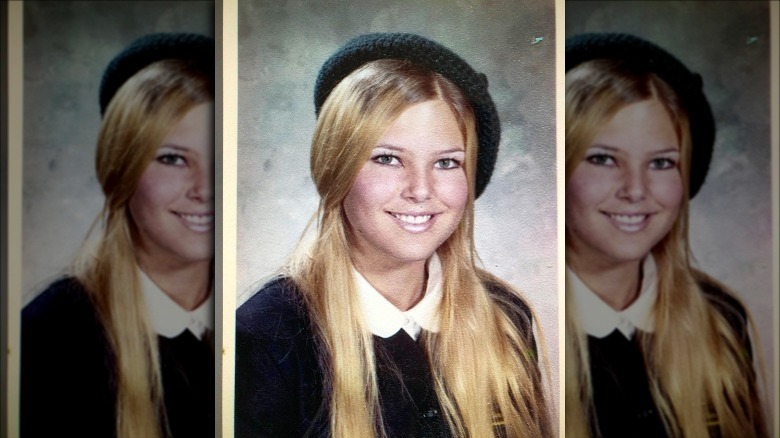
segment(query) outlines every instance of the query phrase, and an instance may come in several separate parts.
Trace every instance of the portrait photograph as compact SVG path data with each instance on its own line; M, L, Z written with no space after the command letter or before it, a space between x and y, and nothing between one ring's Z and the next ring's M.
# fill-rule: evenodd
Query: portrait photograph
M419 423L412 412L401 422L393 414L409 400L386 394L394 388L386 371L385 347L399 328L391 322L383 335L378 327L393 315L419 328L400 327L401 341L416 340L405 364L444 382L450 366L440 356L450 326L474 324L477 332L493 330L484 320L438 318L442 328L416 319L424 306L436 315L456 301L483 300L484 288L473 294L466 280L456 284L452 258L468 257L464 275L495 280L531 317L520 325L528 334L515 349L532 353L510 367L526 364L545 401L511 417L529 416L543 434L558 428L558 298L556 173L555 6L552 0L468 2L433 1L424 3L404 1L302 2L241 1L237 3L238 47L236 290L237 313L235 399L236 437L259 430L270 435L324 430L361 431L364 414L377 425L405 436L451 427L483 431L482 407L452 424L430 388L413 412L421 411ZM456 96L464 93L475 114L477 157L471 157L471 139L465 147L439 136L441 121L420 109L447 103L459 121L463 117L441 84L417 92L417 68L428 78L432 71ZM348 354L340 354L334 336L351 345L359 337L368 365L359 365L383 400L379 408L372 397L352 415L336 415L345 409L347 385L341 370ZM395 302L387 291L419 276L428 283L412 301ZM450 184L465 174L470 185L467 198L451 197ZM281 386L280 379L297 379L303 387L271 396L269 390ZM478 312L497 312L497 298L489 293L488 301L475 306ZM451 249L462 237L473 242L473 250ZM299 340L325 346L298 351ZM298 399L304 413L285 412ZM415 273L391 280L399 267ZM497 335L484 344L502 345L504 337ZM435 280L444 283L444 292L436 296ZM378 301L366 301L365 290L379 297ZM465 139L475 135L460 122ZM289 305L302 313L291 320ZM445 402L461 406L469 397ZM426 236L442 232L432 244ZM497 430L505 424L498 411ZM400 370L399 378L407 379L407 369ZM440 300L439 310L429 302Z
M29 1L2 4L2 88L0 325L4 355L0 372L0 436L234 437L279 436L483 436L552 437L778 436L780 393L780 157L778 71L780 5L767 1L428 0L193 0Z
M9 232L21 234L21 252L8 256L21 260L21 290L9 290L19 307L11 309L17 340L9 356L9 404L17 407L18 418L8 418L8 436L46 436L54 433L80 436L213 436L215 432L214 281L214 134L215 4L211 1L129 1L107 2L77 1L26 1L20 5L22 23L21 60L23 99L20 106L22 138L19 153L22 179L12 187L21 187L21 225Z
M612 1L567 1L566 6L566 398L567 434L584 435L583 429L598 430L605 436L620 436L641 427L653 436L712 434L774 437L777 433L777 204L777 136L777 114L772 112L772 82L778 79L769 62L777 48L777 7L770 2ZM717 394L722 384L730 388L728 397ZM702 384L711 387L702 404ZM687 410L693 403L709 408ZM732 413L726 405L742 406Z

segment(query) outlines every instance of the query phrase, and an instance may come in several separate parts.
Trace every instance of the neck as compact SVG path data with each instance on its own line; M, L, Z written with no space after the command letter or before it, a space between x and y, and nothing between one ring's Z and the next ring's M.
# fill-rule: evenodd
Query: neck
M614 264L589 263L572 256L567 255L566 259L568 267L573 270L584 284L589 288L602 300L612 308L619 311L626 308L638 298L641 285L641 261L636 261Z
M379 293L400 310L405 311L413 307L424 297L427 274L425 261L411 264L380 264L362 263L353 259L354 266L357 270Z
M152 263L140 256L138 260L139 266L160 289L182 308L188 311L194 310L208 298L211 291L211 276L210 261L174 266L157 263Z

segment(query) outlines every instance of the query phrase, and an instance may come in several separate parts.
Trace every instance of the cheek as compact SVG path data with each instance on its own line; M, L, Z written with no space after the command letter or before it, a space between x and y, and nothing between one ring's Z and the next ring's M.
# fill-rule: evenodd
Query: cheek
M679 208L682 202L683 194L683 187L681 175L675 172L669 172L658 176L651 181L651 188L654 198L662 205L676 212Z
M592 203L588 201L589 195L587 187L583 186L573 179L572 179L567 186L565 194L565 221L567 232L571 232L579 236L581 227L580 220L587 218L588 205Z
M138 183L136 190L132 196L129 204L131 212L137 221L145 212L151 212L168 206L176 200L185 184L177 176L157 169L156 170L152 164L144 173Z
M464 172L449 171L435 180L435 188L436 194L440 201L444 203L451 208L456 210L463 211L468 200L468 184Z
M566 207L567 221L570 214L575 215L579 212L581 212L595 208L601 203L609 199L611 195L615 190L615 182L609 172L600 172L579 166L571 176L566 188L565 199Z
M393 182L387 175L383 176L363 169L358 175L352 187L343 202L344 208L347 218L353 226L357 226L360 218L373 213L384 204L385 199L393 192Z

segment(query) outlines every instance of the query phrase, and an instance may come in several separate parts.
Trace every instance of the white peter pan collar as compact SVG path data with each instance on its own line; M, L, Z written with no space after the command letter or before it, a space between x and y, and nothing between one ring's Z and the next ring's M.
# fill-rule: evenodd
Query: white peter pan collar
M214 294L212 289L207 299L197 308L191 311L187 311L181 307L166 294L150 279L146 273L139 269L142 289L144 294L151 322L157 334L169 338L174 338L189 329L196 338L201 339L207 330L214 330Z
M637 329L646 332L653 332L654 328L653 308L657 295L657 276L656 265L652 256L647 256L643 263L643 277L639 295L635 301L625 309L621 311L616 311L606 303L594 292L567 266L567 272L570 287L580 321L586 333L597 338L604 338L617 329L629 340Z
M441 262L435 253L428 261L428 278L424 296L415 306L406 311L402 311L396 307L383 296L353 267L353 271L363 311L363 315L371 333L383 338L389 338L402 329L407 332L415 341L422 329L438 333L438 311L442 296L442 283Z

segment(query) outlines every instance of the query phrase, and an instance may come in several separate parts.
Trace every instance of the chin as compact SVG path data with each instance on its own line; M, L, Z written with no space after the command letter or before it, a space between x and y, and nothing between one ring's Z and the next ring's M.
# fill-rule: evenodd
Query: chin
M189 262L194 263L200 263L210 261L214 258L214 250L212 246L201 246L197 247L193 246L182 250L180 253L180 258Z
M390 254L391 257L405 263L413 263L427 260L436 252L436 248L431 249L430 247L421 248L405 247Z
M608 256L617 262L629 262L642 261L650 252L652 248L641 246L642 247L629 248L625 247L621 248L616 248L608 252Z

